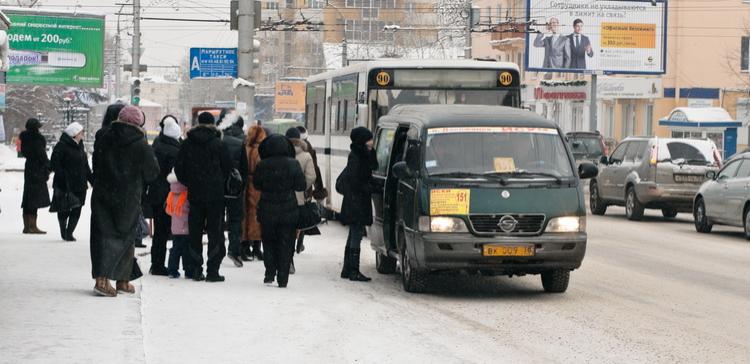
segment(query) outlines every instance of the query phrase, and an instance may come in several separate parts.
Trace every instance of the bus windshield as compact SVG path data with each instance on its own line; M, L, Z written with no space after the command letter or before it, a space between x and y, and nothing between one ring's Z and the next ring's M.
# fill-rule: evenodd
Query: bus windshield
M549 176L557 178L573 178L573 172L564 144L556 129L542 128L468 127L429 129L428 133L424 166L431 176L449 175L459 173L478 175L503 174L523 175L531 178L535 176Z
M371 98L376 100L380 116L385 115L396 105L403 104L462 104L485 105L517 106L520 102L517 89L461 90L424 89L387 89L383 90L374 90L371 92L377 92L376 98Z

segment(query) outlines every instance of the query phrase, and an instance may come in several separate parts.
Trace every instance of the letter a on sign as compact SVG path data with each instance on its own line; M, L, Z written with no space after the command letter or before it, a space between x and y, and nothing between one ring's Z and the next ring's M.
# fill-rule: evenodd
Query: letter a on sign
M193 61L191 63L191 71L194 70L199 70L200 72L200 65L198 59L198 57L193 57Z

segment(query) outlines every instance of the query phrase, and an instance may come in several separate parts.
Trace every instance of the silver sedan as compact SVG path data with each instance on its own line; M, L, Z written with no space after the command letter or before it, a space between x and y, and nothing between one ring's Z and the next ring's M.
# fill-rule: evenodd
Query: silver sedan
M698 232L709 233L715 224L743 227L746 239L750 240L750 201L750 153L743 153L733 158L717 173L712 171L707 173L708 180L700 188L695 197L693 206L695 228Z

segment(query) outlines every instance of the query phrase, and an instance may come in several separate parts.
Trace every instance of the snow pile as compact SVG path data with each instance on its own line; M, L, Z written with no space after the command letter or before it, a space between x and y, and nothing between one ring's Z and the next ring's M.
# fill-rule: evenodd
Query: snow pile
M17 153L14 146L0 145L0 171L19 170L24 170L25 158L17 158Z
M383 44L379 45L347 43L347 56L350 63L354 61L382 59L417 60L429 59L433 60L440 59L461 59L464 55L464 50L460 47L443 47L439 43L433 47L408 48L406 47L395 47ZM341 59L342 55L341 44L337 43L324 43L323 45L326 68L335 69L341 68L342 61Z

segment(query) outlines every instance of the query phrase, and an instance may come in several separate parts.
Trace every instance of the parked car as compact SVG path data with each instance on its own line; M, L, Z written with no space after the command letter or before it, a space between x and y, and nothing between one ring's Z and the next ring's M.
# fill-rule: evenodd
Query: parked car
M653 137L629 137L622 141L609 157L602 157L599 176L590 182L590 211L596 215L604 215L609 205L625 205L627 219L640 221L646 208L661 210L664 217L673 218L680 212L692 212L693 200L701 184L707 179L706 174L710 171L717 171L721 164L721 157L714 143L710 140L657 138Z
M604 139L598 131L594 132L583 132L578 131L566 133L566 137L571 148L571 151L575 159L577 164L579 164L583 161L593 162L594 164L598 164L602 156L607 156L608 154Z
M374 220L368 234L376 254L376 269L381 274L394 273L400 261L403 288L410 292L422 292L429 274L450 271L463 271L488 275L513 275L540 274L544 291L558 293L567 289L571 271L580 267L586 250L586 217L581 178L595 177L599 169L593 164L584 162L577 169L562 133L555 124L531 112L509 107L468 105L399 105L379 120L375 143L378 167L374 174L373 192Z
M745 238L750 240L750 191L750 153L743 153L732 158L718 173L710 170L707 174L708 180L700 188L695 197L693 210L695 227L698 232L705 233L711 232L713 225L716 224L743 227Z

